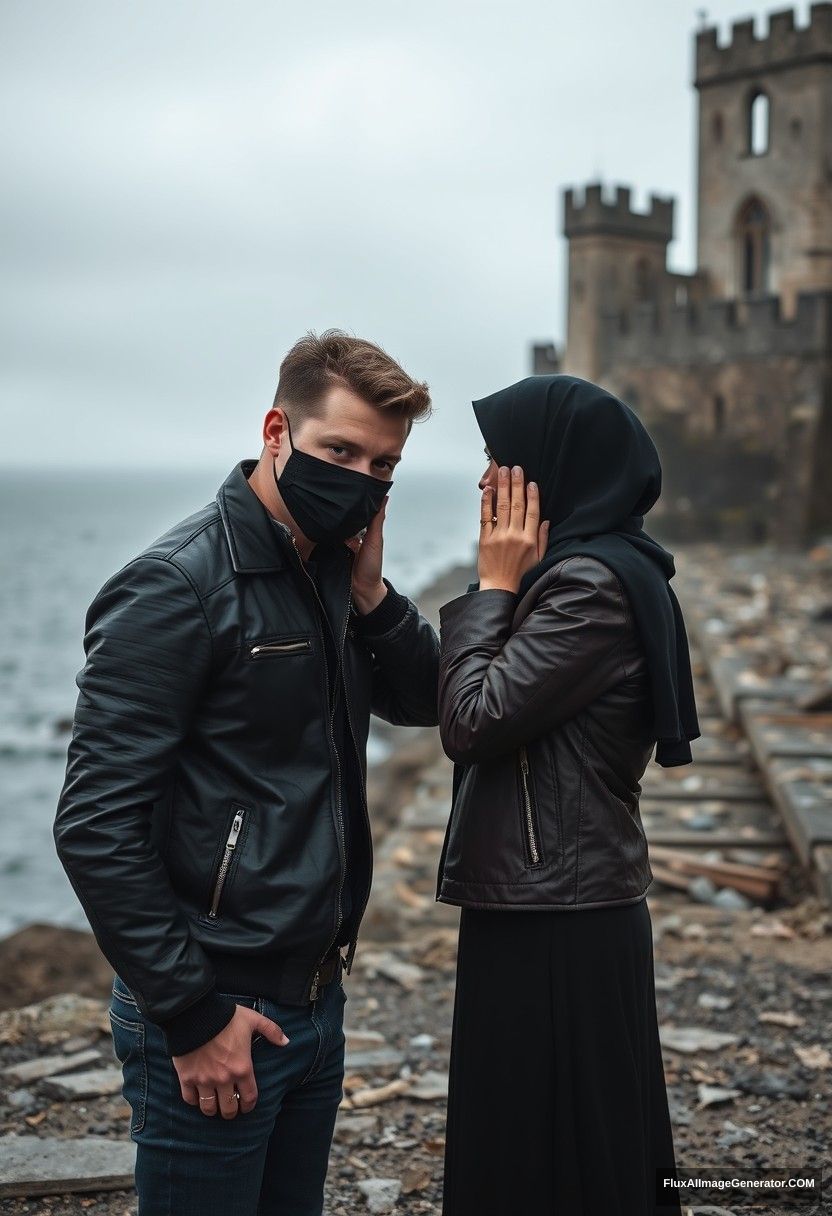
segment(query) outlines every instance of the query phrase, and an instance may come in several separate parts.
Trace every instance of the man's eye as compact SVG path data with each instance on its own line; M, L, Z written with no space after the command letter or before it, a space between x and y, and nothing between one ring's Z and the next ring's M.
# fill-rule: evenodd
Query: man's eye
M338 454L346 452L346 448L341 445L328 445L330 451L334 452Z
M375 463L391 471L394 467L392 462L384 460L379 460L375 462Z

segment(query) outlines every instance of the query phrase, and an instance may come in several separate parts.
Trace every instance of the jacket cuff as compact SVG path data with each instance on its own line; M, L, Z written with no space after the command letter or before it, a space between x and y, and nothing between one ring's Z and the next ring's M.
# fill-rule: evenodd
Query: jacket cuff
M169 1056L183 1055L202 1046L216 1036L230 1023L238 1006L232 998L218 993L215 989L211 989L192 1005L160 1024L164 1034Z
M382 581L387 588L387 593L377 606L367 614L360 614L356 609L356 619L363 634L382 635L401 623L408 610L410 601L407 597L397 592L387 578L383 577Z
M454 645L467 645L482 639L495 642L496 636L509 628L517 602L517 593L499 588L488 588L483 590L469 591L442 605L439 610L440 634L443 642L452 641Z

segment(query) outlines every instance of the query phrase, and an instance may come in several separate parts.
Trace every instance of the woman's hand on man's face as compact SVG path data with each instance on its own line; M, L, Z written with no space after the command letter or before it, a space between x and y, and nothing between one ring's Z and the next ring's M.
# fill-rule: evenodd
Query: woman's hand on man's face
M496 505L492 486L485 486L481 501L480 530L478 569L480 590L499 588L516 592L523 574L541 559L546 549L550 521L540 522L539 490L536 483L530 482L526 487L523 470L517 465L512 470L503 465L498 471Z

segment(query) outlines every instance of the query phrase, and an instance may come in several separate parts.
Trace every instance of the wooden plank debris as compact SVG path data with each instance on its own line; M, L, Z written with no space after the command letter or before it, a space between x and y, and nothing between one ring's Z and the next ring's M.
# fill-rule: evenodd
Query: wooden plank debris
M720 860L711 860L676 849L653 845L650 849L651 865L655 876L662 882L670 875L683 878L685 888L692 876L705 875L718 887L730 887L762 903L772 902L776 897L782 877L781 867L772 865L752 865ZM654 857L659 863L659 874L653 864Z

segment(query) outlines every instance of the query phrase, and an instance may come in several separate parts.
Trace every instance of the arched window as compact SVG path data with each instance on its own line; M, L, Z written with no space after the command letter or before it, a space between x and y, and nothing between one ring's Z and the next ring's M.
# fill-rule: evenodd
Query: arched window
M769 149L770 123L770 103L767 94L761 89L756 89L751 94L748 101L747 126L748 144L748 152L755 156L766 154Z
M737 235L740 291L744 294L764 294L769 291L770 233L770 223L768 211L762 202L757 198L752 198L745 203L738 216Z
M635 295L637 300L641 302L651 300L653 296L653 278L650 265L646 258L639 258L636 263L635 268Z

